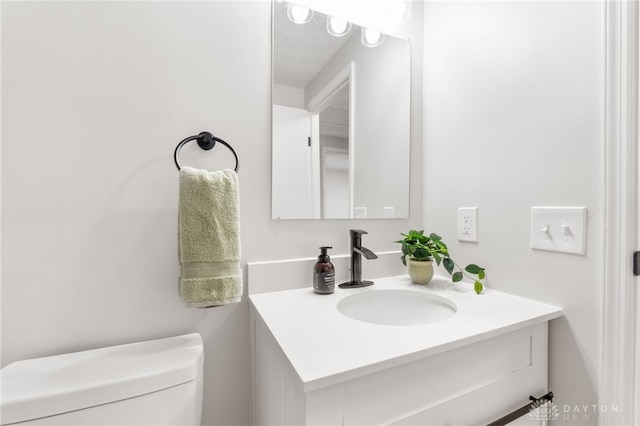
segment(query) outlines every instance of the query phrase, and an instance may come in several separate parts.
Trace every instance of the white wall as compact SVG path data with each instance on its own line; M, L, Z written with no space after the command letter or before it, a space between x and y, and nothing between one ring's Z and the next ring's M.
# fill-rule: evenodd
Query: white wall
M272 100L274 105L279 105L291 107L296 108L304 108L305 105L304 100L304 90L296 87L279 84L273 84Z
M563 306L565 317L552 323L550 331L550 386L560 411L559 424L593 424L597 416L591 411L580 411L577 418L565 418L564 406L597 404L602 260L603 186L604 59L604 2L482 2L429 2L425 4L424 221L427 229L440 233L448 242L455 259L464 264L474 261L487 268L489 287ZM588 207L587 256L581 256L530 250L529 246L530 208L535 205L575 205ZM456 238L456 207L479 206L479 243L457 243Z
M208 425L244 425L249 423L249 354L248 303L205 310L183 308L178 296L176 243L178 174L171 155L180 140L207 129L233 145L240 158L241 211L243 262L315 256L319 245L332 245L334 255L348 252L350 227L369 231L363 244L375 251L397 250L397 234L421 222L422 59L420 43L414 43L412 116L412 168L410 220L324 221L271 221L271 157L270 4L266 2L2 2L2 366L16 360L197 331L203 335L206 350L204 422ZM191 142L181 150L181 164L212 169L233 166L232 157L221 145L206 153ZM414 7L414 18L405 35L421 41L421 14Z

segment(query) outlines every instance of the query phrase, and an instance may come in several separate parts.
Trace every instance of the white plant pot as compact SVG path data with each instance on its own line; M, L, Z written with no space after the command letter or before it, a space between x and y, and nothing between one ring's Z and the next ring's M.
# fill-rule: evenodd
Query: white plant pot
M410 277L411 281L417 284L428 284L431 280L434 274L433 260L421 261L414 260L409 258L407 262L408 269L408 273Z

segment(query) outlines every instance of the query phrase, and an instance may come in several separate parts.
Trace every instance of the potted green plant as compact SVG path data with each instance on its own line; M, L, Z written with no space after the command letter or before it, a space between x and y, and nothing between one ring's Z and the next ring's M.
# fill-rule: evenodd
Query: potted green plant
M429 235L424 235L424 230L411 230L406 234L401 234L404 238L395 242L402 244L402 254L401 259L404 265L408 267L408 272L412 281L418 284L427 284L433 276L434 269L433 264L434 260L438 266L442 263L445 269L451 276L453 282L459 282L466 276L474 281L474 289L477 294L481 293L483 289L483 281L486 275L484 268L474 264L470 264L462 268L450 257L447 245L443 242L441 237L433 232Z

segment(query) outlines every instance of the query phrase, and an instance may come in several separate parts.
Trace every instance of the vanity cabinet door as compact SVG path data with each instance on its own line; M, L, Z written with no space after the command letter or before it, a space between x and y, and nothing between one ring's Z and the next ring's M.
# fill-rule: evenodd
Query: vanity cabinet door
M392 368L324 389L322 394L312 392L307 397L313 401L317 395L317 403L308 405L320 414L326 409L332 412L338 409L344 410L344 423L323 422L321 417L306 416L308 420L319 419L311 424L379 425L454 424L458 425L487 424L522 406L522 401L528 400L529 395L539 396L547 392L547 323L516 331Z

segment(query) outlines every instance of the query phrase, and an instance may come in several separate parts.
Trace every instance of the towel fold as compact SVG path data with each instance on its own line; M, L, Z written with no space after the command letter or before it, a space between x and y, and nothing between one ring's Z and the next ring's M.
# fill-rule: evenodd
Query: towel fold
M240 301L243 290L242 275L240 265L239 191L237 174L231 170L212 172L183 166L180 170L179 201L179 239L178 244L180 267L179 289L182 300L188 307L212 307Z

